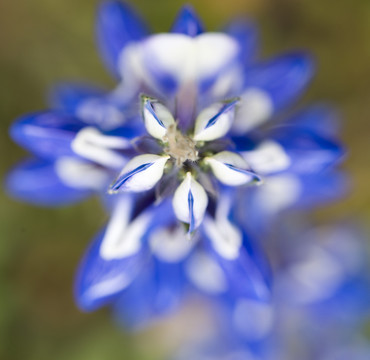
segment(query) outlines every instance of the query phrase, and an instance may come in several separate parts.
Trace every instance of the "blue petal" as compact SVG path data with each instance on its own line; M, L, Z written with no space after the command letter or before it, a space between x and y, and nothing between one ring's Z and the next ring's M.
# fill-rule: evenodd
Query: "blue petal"
M178 308L182 301L184 288L184 277L181 265L174 263L164 263L153 259L152 264L148 264L140 275L120 297L115 305L115 318L126 327L137 330L141 329L147 326L155 320L172 312Z
M103 59L108 68L117 78L119 75L117 67L117 63L120 53L127 44L132 41L137 41L147 36L148 32L146 25L136 13L128 4L117 1L105 1L100 6L97 17L96 30L98 45L100 51Z
M52 162L37 159L28 159L20 164L9 172L5 181L5 185L8 193L14 198L31 203L36 205L50 207L67 205L71 203L82 201L92 193L86 190L72 188L63 184L55 171L54 163Z
M243 243L239 251L239 255L234 259L228 259L219 254L213 247L211 243L208 243L208 248L210 253L217 261L223 270L227 278L230 289L230 296L246 296L261 300L269 300L271 292L271 271L267 260L262 252L252 240L243 232Z
M256 58L258 51L258 41L259 41L257 28L253 22L242 19L236 19L229 24L226 28L225 31L231 36L239 43L240 49L240 56L242 64L250 64Z
M345 151L342 145L330 138L321 135L315 132L310 129L298 126L279 126L271 131L271 137L282 146L290 159L291 163L287 171L298 173L303 173L307 174L320 172L332 166L344 157Z
M303 53L293 53L275 58L255 67L248 69L245 74L245 88L256 87L267 92L271 98L275 108L279 109L298 97L304 90L314 74L314 65L311 57Z
M194 10L190 5L185 5L179 12L171 30L174 33L181 33L189 36L194 37L200 34L204 31L204 27L200 19Z
M78 305L83 311L92 311L114 300L136 278L148 259L149 255L146 248L142 248L136 253L130 256L121 259L105 260L100 255L100 249L103 238L104 240L105 231L102 231L93 242L87 251L79 266L75 284L75 298Z
M83 124L72 116L67 115L56 112L47 111L43 112L39 112L26 115L20 118L13 123L10 129L10 135L16 143L37 155L43 158L50 159L54 159L63 156L76 156L70 147L71 143L78 131L83 128Z
M62 83L53 87L50 91L48 96L51 107L55 108L69 112L73 114L82 102L88 99L105 96L106 91L98 87L92 86L86 84L72 83Z
M340 116L336 110L330 106L326 104L319 104L308 107L296 114L289 120L287 120L287 124L288 123L307 128L313 131L329 137L337 137L339 134L341 129Z
M301 194L297 201L292 207L311 207L325 204L329 202L336 201L342 198L349 193L350 187L350 180L344 173L336 171L327 171L329 172L324 172L319 175L315 174L308 176L300 176L302 191L301 189Z

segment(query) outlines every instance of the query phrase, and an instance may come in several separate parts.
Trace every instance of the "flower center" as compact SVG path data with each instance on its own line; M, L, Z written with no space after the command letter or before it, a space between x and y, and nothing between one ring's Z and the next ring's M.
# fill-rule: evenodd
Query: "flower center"
M169 155L175 159L176 166L181 167L183 163L189 160L194 162L198 160L198 152L195 141L191 138L183 134L178 130L176 125L173 124L168 127L166 135L163 139L166 143L166 147L164 149L165 153Z

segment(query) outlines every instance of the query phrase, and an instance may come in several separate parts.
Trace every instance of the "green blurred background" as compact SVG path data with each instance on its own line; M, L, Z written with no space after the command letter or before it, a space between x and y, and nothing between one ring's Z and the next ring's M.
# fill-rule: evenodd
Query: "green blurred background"
M107 309L91 314L80 313L74 305L71 290L74 272L79 259L91 237L107 221L96 200L69 208L57 209L40 209L10 200L2 190L0 197L0 360L127 359L161 359L166 348L163 339L168 334L165 327L149 330L137 336L121 333L112 323ZM191 2L202 17L208 29L216 29L233 16L244 14L256 20L260 27L263 57L270 56L291 48L308 48L318 59L318 74L302 102L323 100L335 103L343 115L343 138L349 149L349 156L344 166L353 176L353 191L349 197L320 211L317 216L323 221L340 219L349 215L367 224L370 220L370 155L370 0L199 0ZM101 63L95 47L93 29L97 0L3 0L0 4L0 136L1 176L26 153L8 139L7 130L13 119L23 113L45 108L45 94L52 83L62 80L87 80L108 85L114 85ZM131 0L155 31L167 31L182 3L177 0ZM187 331L191 331L192 324L188 324L171 333L173 343L177 343Z

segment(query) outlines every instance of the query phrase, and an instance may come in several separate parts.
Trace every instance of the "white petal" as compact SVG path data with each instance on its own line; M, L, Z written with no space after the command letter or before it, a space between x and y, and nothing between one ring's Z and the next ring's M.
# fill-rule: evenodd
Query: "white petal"
M162 104L154 99L143 96L142 99L142 112L145 125L147 130L150 135L158 139L163 139L167 132L167 130L171 125L175 125L175 121L170 111Z
M234 39L225 34L219 33L210 33L208 32L195 37L197 54L198 54L197 67L198 77L199 79L213 77L226 69L236 58L239 52L239 47Z
M91 127L86 127L78 132L71 144L71 148L76 154L101 165L112 168L122 168L126 162L125 158L117 152L111 149L126 149L131 146L130 141L122 137L105 135L95 128Z
M147 75L144 66L142 56L142 42L132 42L126 46L125 46L118 59L118 65L122 80L124 79L114 91L115 95L120 99L122 103L127 103L137 97L138 94L143 83L146 83Z
M70 157L61 157L56 160L55 165L55 170L62 182L66 185L74 188L89 189L100 191L106 187L110 180L110 174L102 168L94 165L90 163L76 158Z
M270 140L265 141L255 150L240 153L250 166L257 172L261 174L269 174L282 171L287 169L290 165L291 161L289 157L282 146L278 143Z
M150 248L154 255L162 261L171 263L180 261L184 259L190 252L193 248L196 242L192 239L189 238L182 227L178 226L174 230L166 228L160 228L152 232L149 239Z
M209 141L217 139L227 134L234 120L235 114L235 106L239 100L232 100L227 102L214 104L207 108L201 111L196 120L194 134L193 138L197 141Z
M221 33L205 33L194 38L181 34L159 34L151 36L142 44L141 53L141 68L145 75L143 76L150 85L155 84L155 80L160 80L161 76L169 76L175 80L179 86L190 82L194 82L198 83L209 78L216 77L236 60L239 48L236 42L233 38Z
M286 208L295 203L301 194L302 190L302 186L300 180L296 177L292 175L277 175L275 176L270 176L265 179L264 185L258 188L255 196L256 196L255 200L264 211L269 214L272 215Z
M119 259L133 255L139 251L142 245L141 240L145 233L151 216L147 213L142 214L136 218L130 223L129 221L132 209L132 202L130 198L124 197L117 204L107 227L104 238L101 243L100 252L101 257L106 260Z
M150 154L143 154L135 157L128 162L110 188L109 192L113 193L121 191L125 191L140 192L148 190L154 187L161 178L163 174L164 168L169 156L161 156Z
M246 132L250 130L255 128L263 123L270 118L274 110L272 101L270 96L265 92L257 88L250 88L242 94L241 97L240 105L237 110L235 121L233 125L235 132L241 133Z
M205 162L209 164L215 176L223 183L227 185L233 186L237 186L260 180L258 176L251 171L246 169L248 168L247 164L242 157L235 153L227 151L223 151L211 157L205 158Z
M218 294L226 291L228 287L227 281L224 274L222 269L217 263L214 259L209 256L204 252L199 251L192 255L191 257L186 263L185 271L190 280L201 290L208 293L214 294Z
M238 229L232 224L231 224L227 218L216 218L216 221L208 217L206 217L203 222L204 229L207 235L211 241L215 250L223 257L230 260L234 260L239 256L239 252L242 244L242 235L239 229Z
M193 179L190 172L186 173L186 177L176 190L173 199L173 207L177 218L181 221L190 224L189 232L192 232L195 228L199 226L203 219L208 203L208 198L206 193L202 186L198 182Z

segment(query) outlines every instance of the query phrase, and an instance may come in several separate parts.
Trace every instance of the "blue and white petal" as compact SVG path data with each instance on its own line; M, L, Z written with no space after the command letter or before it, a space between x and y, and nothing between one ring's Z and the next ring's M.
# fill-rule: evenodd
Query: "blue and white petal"
M248 168L248 166L244 159L239 155L235 153L227 151L223 151L211 157L207 157L204 161L209 164L213 172L217 179L226 185L232 186L236 186L243 185L249 183L262 181L260 177Z
M257 147L253 150L240 152L242 156L246 161L254 170L260 174L266 175L281 172L287 170L291 164L291 160L289 156L281 144L275 141L271 140L265 140Z
M219 199L216 211L215 218L205 217L202 226L203 233L207 241L209 253L218 263L227 278L230 289L234 296L246 296L264 300L269 300L271 292L271 272L266 258L255 242L252 241L242 229L238 228L229 218L232 211L233 200L228 196L224 195Z
M77 133L71 144L71 148L73 149L74 153L84 158L101 165L109 168L116 169L122 168L127 161L125 157L116 150L123 150L131 147L131 143L129 140L119 136L113 136L105 135L97 129L93 127L85 127Z
M93 310L109 302L129 286L139 273L145 263L148 259L146 250L142 245L142 240L147 230L151 217L149 213L144 213L140 215L131 222L130 221L132 209L132 200L127 197L123 197L118 201L113 213L113 215L106 229L101 233L98 236L86 253L80 265L76 279L75 290L75 294L77 302L81 309L88 311Z
M204 27L200 19L194 10L190 5L184 5L178 14L174 23L171 28L171 32L184 34L189 36L194 37L200 34L204 31Z
M222 137L227 134L233 123L235 115L235 107L239 100L236 99L225 102L217 103L201 111L196 120L195 125L194 135L193 137L195 141L209 141L217 139Z
M117 1L105 1L99 7L96 26L96 32L99 49L104 61L108 68L114 75L120 74L117 68L119 56L127 44L143 39L148 33L146 25L131 7L127 4Z
M91 187L84 187L86 188L71 186L61 178L55 162L51 161L37 159L29 159L22 162L12 169L8 174L5 181L5 186L8 193L15 198L35 205L48 207L69 205L83 200L92 194Z
M162 262L152 259L153 260L145 264L145 268L135 280L120 296L114 305L114 316L117 321L123 325L126 330L128 329L136 331L150 326L153 322L178 309L184 294L184 287L185 283L181 264Z
M227 219L217 218L216 220L206 217L203 222L203 228L206 238L209 242L209 252L215 259L223 270L227 278L231 290L234 295L241 296L246 296L263 300L268 300L271 294L270 273L267 262L259 250L245 234Z
M212 86L215 81L237 61L239 51L239 47L237 43L233 38L221 33L204 33L193 38L183 34L160 34L149 37L140 50L140 60L141 68L144 69L147 76L146 82L163 92L168 93L172 93L177 90L183 85L192 83L200 87L203 91Z
M77 157L61 157L55 160L54 167L56 173L62 182L67 186L78 189L104 192L111 180L111 173L105 169L88 161L85 161Z
M234 123L232 128L233 132L241 134L251 130L257 127L262 124L266 121L273 115L274 111L274 106L270 95L265 91L259 88L251 87L242 93L240 100L240 104L237 109Z
M24 116L13 123L10 129L10 134L12 138L16 143L37 155L43 158L50 159L54 159L60 156L74 156L74 152L71 148L71 143L75 136L81 129L84 125L79 120L72 116L57 112L47 111L29 114Z
M308 54L299 52L280 56L267 61L263 64L252 67L245 72L245 88L246 92L250 88L257 88L267 93L271 99L275 109L279 109L300 95L306 87L314 74L314 64L312 59Z
M135 157L128 162L112 185L110 187L109 192L114 193L122 191L140 192L152 189L162 177L166 163L170 156L162 156L150 154L143 154Z
M215 259L204 251L198 250L200 251L195 251L185 264L185 268L186 274L192 284L197 288L203 292L207 294L217 295L224 293L228 290L228 282L223 270Z
M178 226L174 228L168 227L160 227L151 232L149 239L149 244L152 252L156 258L163 262L172 263L181 262L189 255L196 243L195 239L190 239L187 235L182 226Z
M282 147L287 155L290 159L289 171L304 174L310 174L320 172L331 167L335 164L342 160L345 154L345 149L339 142L324 134L319 133L306 127L294 126L280 126L275 128L271 131L269 136Z
M176 190L172 202L175 214L178 219L183 222L189 224L189 232L194 231L199 226L203 219L208 203L208 198L204 189L192 176L190 172L188 172L185 178Z
M145 125L146 128L149 134L155 138L162 140L167 133L168 128L172 125L175 126L175 121L170 111L162 104L156 100L146 96L142 96L142 113Z

